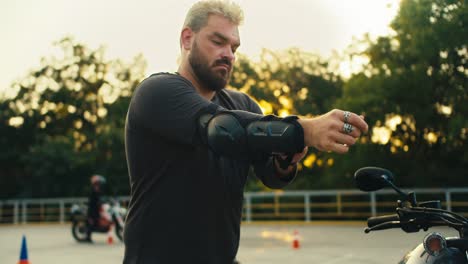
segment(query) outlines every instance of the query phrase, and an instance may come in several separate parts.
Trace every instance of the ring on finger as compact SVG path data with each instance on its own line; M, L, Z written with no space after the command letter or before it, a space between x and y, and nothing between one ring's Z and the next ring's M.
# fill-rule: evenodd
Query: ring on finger
M349 111L344 111L344 122L347 123L348 123L348 120L351 114Z
M344 123L343 128L343 130L346 134L350 134L354 129L354 127L348 123Z

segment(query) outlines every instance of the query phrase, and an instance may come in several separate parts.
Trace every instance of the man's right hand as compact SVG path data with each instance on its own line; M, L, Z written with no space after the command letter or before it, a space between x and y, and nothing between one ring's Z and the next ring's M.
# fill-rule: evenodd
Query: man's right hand
M335 109L325 114L314 118L306 118L297 120L303 128L304 132L304 142L306 146L314 147L321 151L331 151L339 153L345 153L349 151L349 147L355 144L360 135L368 132L368 126L363 117L353 113L341 110Z

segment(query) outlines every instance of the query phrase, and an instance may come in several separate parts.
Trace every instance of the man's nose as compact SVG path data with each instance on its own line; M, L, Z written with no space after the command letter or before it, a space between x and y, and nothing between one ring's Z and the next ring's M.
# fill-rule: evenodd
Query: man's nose
M222 57L227 59L232 63L235 59L235 55L231 48L229 47L225 47L227 48L223 49Z

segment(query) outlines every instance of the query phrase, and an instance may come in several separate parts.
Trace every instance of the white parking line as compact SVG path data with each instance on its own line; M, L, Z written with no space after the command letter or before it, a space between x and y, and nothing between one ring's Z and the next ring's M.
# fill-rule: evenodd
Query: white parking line
M326 264L341 263L345 263L342 261L347 260L351 260L353 256L353 254L346 254L348 255L344 255L344 256L329 260L330 261L321 262L322 264Z

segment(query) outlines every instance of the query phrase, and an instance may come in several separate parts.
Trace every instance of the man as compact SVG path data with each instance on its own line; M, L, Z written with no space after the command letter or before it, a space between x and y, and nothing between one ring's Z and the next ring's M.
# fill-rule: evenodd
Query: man
M88 218L87 235L86 242L92 242L91 234L94 229L99 226L99 221L101 217L101 209L102 203L101 198L103 190L102 189L107 180L103 176L95 174L91 176L90 180L91 184L91 192L88 198Z
M281 188L290 183L296 175L296 163L306 155L308 145L324 151L347 152L363 131L367 131L367 124L357 114L336 110L314 119L283 118L262 115L259 106L246 95L239 92L225 89L231 74L236 50L240 44L238 26L242 20L242 10L235 4L222 1L203 1L195 4L188 12L180 37L181 60L177 74L161 73L155 74L146 79L137 87L129 107L126 122L126 150L131 186L131 197L124 235L125 245L124 264L147 263L195 263L206 264L233 263L238 249L243 193L249 167L253 166L256 176L269 188Z

